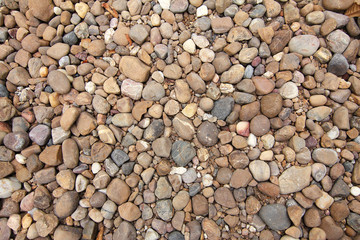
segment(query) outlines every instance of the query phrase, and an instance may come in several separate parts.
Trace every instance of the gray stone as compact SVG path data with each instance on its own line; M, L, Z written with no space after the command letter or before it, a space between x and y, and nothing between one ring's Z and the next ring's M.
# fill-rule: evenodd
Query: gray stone
M159 137L163 134L165 128L163 120L159 119L157 120L153 120L153 121L145 130L143 135L144 139L148 140L149 141L153 141Z
M335 54L334 55L328 65L328 72L332 73L338 76L341 76L345 74L349 68L349 65L346 58L341 54L337 54L339 53Z
M360 232L360 215L355 213L353 213L351 212L347 218L346 221L347 219L347 224L353 229L357 232Z
M196 152L194 148L194 147L191 146L190 142L182 141L181 140L174 142L174 144L172 146L171 155L176 164L181 167L186 166L192 159L192 158L196 156Z
M284 230L290 227L291 223L289 218L287 214L286 208L284 205L278 204L268 204L270 205L263 206L260 211L259 214L260 218L264 221L269 228L276 231L279 230Z
M214 107L211 112L212 115L216 117L220 120L225 120L226 118L231 112L234 106L234 99L230 97L225 97L225 98L217 100L214 105Z
M115 149L111 154L111 158L115 164L119 167L129 160L129 156L123 151L119 149Z
M173 210L172 203L170 199L166 199L168 200L161 200L157 201L155 208L155 210L160 218L165 221L169 221L172 218L173 214Z

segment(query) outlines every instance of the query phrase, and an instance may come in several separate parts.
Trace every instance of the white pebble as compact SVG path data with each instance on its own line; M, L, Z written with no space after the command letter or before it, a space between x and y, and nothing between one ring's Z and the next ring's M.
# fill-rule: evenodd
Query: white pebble
M186 40L183 44L183 47L185 51L189 52L190 54L194 54L196 50L196 47L194 41L191 39Z
M285 53L281 52L273 56L274 60L279 62L282 58L284 54Z
M151 24L155 27L156 27L160 26L161 22L161 19L159 15L157 14L153 14L151 17Z
M334 126L331 130L327 132L328 137L333 140L337 138L338 137L340 133L338 127Z
M170 2L172 1L168 0L159 0L158 2L160 5L162 9L167 10L170 8Z
M275 74L269 71L265 72L263 75L264 77L269 79L273 77L274 75Z
M360 195L360 188L355 186L353 187L351 187L350 191L352 195L356 197Z
M202 182L205 188L206 187L211 186L213 183L213 177L209 174L205 174L203 177Z
M94 83L90 81L91 82L87 82L85 85L85 89L88 93L93 94L95 93L96 87L95 83Z
M298 97L298 89L297 85L293 82L287 82L280 88L279 92L282 97L286 99L290 99Z
M207 6L204 5L200 6L198 9L197 7L197 11L196 13L197 17L200 17L208 15L208 10Z
M232 84L221 83L220 85L220 89L221 93L222 93L226 94L231 93L235 91L235 89Z
M110 28L116 28L118 24L118 19L116 18L112 18L110 21Z
M206 48L202 48L204 49L201 49L199 53L199 57L202 62L206 62L209 63L213 61L215 57L215 53L210 49Z
M110 29L107 29L104 35L104 38L105 44L109 44L109 43L113 42L113 36L115 32L116 31L112 28L108 28Z
M186 168L182 167L172 167L171 172L170 170L170 175L177 174L181 175L185 173L187 170Z
M94 174L98 173L101 169L101 166L98 162L94 162L96 163L93 163L91 169Z
M257 142L256 136L254 134L250 133L248 138L247 141L248 145L252 147L255 147Z
M16 160L21 164L25 164L26 162L27 157L26 159L26 157L20 154L16 154L15 157Z
M243 5L245 2L245 0L234 0L233 3L237 5Z
M55 14L58 15L60 15L62 12L61 8L57 7L54 7L53 9Z
M159 83L163 83L164 79L164 74L160 71L156 71L152 74L151 78L152 76L152 79Z

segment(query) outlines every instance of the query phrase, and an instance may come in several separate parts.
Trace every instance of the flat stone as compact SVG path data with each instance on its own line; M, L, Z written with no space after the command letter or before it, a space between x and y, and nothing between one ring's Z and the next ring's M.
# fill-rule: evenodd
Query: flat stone
M310 184L311 167L301 167L293 166L283 172L279 178L279 185L281 194L287 194L300 191L301 190Z
M71 215L76 209L78 205L79 197L78 193L74 191L68 191L70 192L66 192L59 198L54 207L54 212L57 217L61 218L65 218Z
M192 140L194 136L195 132L195 129L191 120L189 119L181 113L178 113L173 120L173 126L176 132L179 136L185 140Z
M114 202L119 205L125 202L126 202L130 195L130 189L128 185L123 181L119 179L115 178L110 183L107 188L107 192L106 193L109 198Z
M217 117L220 120L225 120L226 118L230 113L231 112L234 105L234 99L230 97L225 97L227 98L223 98L216 101L213 108L211 112L212 115Z
M48 82L52 89L57 92L61 94L65 94L69 92L71 87L69 80L65 74L59 71L55 70L53 71L51 71L48 76Z
M336 151L332 149L322 148L318 148L314 150L312 154L312 158L317 162L323 163L324 164L328 166L331 166L338 162L338 156Z
M311 35L301 35L292 38L289 43L289 47L291 52L299 53L300 54L304 56L311 56L316 52L319 47L320 43L319 39L315 36Z
M125 56L121 58L119 65L120 71L127 77L135 81L140 82L144 82L148 79L150 71L150 67L149 67L139 60L138 58L130 56Z
M194 148L193 148L189 142L179 140L175 142L174 142L171 149L171 155L176 164L180 167L186 166L192 159L194 156L195 158L196 152Z
M262 207L259 213L259 215L269 228L273 230L284 230L290 227L291 223L289 218L288 217L287 213L286 208L284 205L278 204L269 204L267 205Z

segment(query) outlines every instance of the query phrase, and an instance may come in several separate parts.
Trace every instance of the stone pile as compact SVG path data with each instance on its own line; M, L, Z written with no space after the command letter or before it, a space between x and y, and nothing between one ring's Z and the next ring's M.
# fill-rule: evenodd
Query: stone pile
M180 240L261 239L308 239L313 240L360 239L360 108L360 70L359 49L360 19L347 17L344 13L355 0L160 0L0 0L0 239L110 240L159 239Z

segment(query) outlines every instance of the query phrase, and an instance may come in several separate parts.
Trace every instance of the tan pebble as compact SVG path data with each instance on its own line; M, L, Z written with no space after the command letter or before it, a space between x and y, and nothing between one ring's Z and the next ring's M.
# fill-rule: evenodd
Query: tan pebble
M40 76L44 78L45 77L48 75L48 68L44 66L39 69Z

